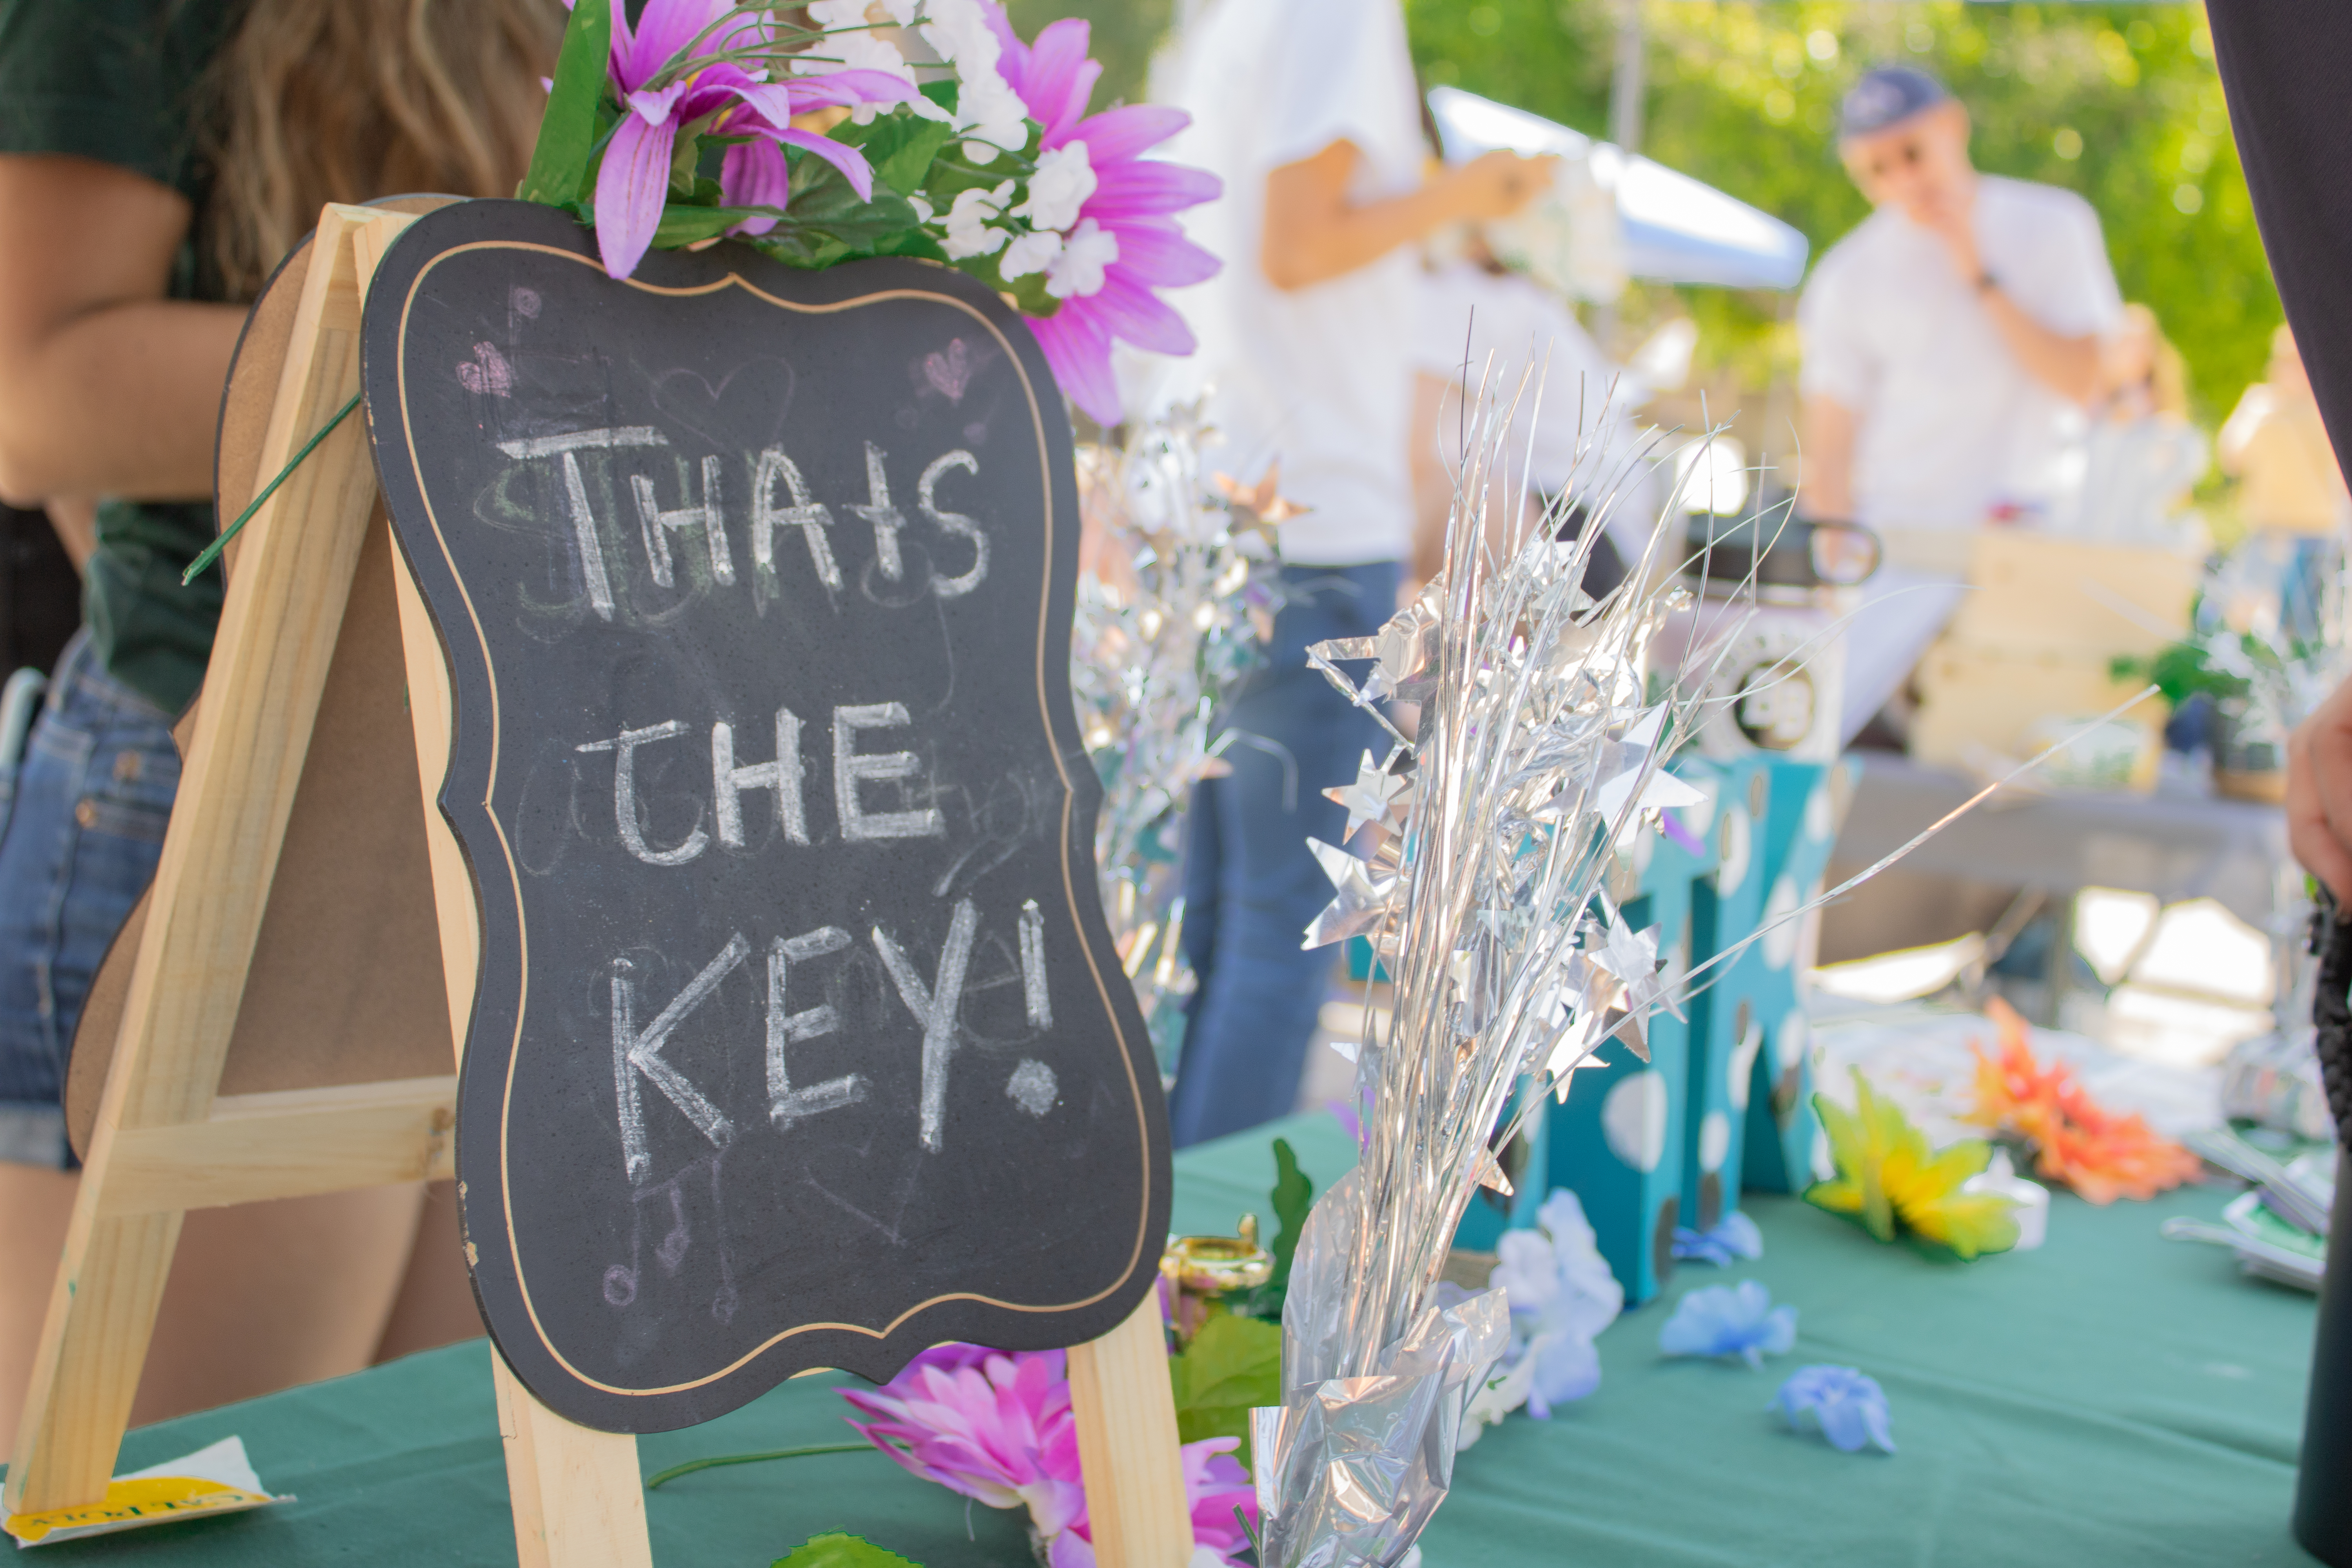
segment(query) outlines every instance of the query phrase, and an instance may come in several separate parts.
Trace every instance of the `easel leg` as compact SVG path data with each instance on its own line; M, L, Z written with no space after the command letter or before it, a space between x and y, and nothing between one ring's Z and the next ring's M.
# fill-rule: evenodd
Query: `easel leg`
M504 1446L520 1568L652 1568L635 1437L578 1426L546 1408L518 1381L494 1346L488 1350ZM447 991L453 1039L462 1058L478 962L479 935L469 873L436 800L448 765L453 709L447 670L428 613L405 563L395 557L395 582Z
M347 425L330 437L255 516L228 590L175 807L161 855L121 1026L6 1483L5 1506L18 1512L93 1502L104 1496L139 1379L182 1224L176 1210L124 1211L110 1190L119 1141L209 1124L222 1071L375 490L362 430ZM263 471L276 472L357 388L360 301L380 247L411 219L403 216L332 206L322 213L262 451Z
M1102 1568L1185 1568L1194 1546L1182 1480L1181 1458L1157 1292L1148 1294L1131 1317L1107 1336L1067 1352L1067 1365L1096 1559Z
M520 1568L652 1568L635 1438L632 1435L603 1433L572 1424L543 1406L513 1375L494 1347L489 1350L506 1459Z
M68 1235L20 1425L18 1447L7 1476L5 1509L27 1513L104 1497L140 1379L182 1224L178 1211L99 1219L94 1194L85 1191ZM97 1310L67 1310L71 1301L93 1304Z

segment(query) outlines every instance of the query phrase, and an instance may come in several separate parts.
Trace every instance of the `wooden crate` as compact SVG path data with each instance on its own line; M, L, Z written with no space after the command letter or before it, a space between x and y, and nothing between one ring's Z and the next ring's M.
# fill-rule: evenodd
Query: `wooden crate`
M2154 548L2090 543L2009 530L1980 531L1972 547L1969 581L1974 591L1966 595L1946 635L1952 643L2008 651L2051 650L2094 656L2100 666L2118 653L2147 656L2186 634L2202 564L2197 558Z
M1916 760L1935 765L1965 766L1979 750L2020 758L2028 753L2025 731L2040 719L2054 715L2091 718L2105 712L2132 695L2136 682L2113 680L2108 672L2109 653L1991 647L1952 640L1932 647L1916 674L1922 700L1911 730L1910 752ZM2151 731L2160 730L2165 715L2160 699L2153 697L2125 716L2126 721Z

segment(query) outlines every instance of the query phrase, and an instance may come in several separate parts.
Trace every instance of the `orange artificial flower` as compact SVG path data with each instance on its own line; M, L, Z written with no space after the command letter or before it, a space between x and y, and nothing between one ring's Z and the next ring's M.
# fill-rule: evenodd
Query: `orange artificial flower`
M1985 1009L2000 1033L1998 1056L1990 1058L1975 1041L1977 1103L1968 1120L2034 1147L2036 1174L2065 1184L2088 1201L2103 1206L2122 1195L2144 1201L2195 1177L2202 1166L2198 1155L2154 1132L2138 1114L2117 1116L2093 1102L2063 1060L2043 1068L2032 1054L2027 1023L1997 996Z

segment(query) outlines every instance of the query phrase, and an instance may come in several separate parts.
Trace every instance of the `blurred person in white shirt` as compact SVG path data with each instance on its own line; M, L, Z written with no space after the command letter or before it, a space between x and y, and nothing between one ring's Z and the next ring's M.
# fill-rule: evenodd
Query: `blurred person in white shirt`
M1247 486L1276 474L1280 498L1305 510L1280 522L1284 597L1265 666L1249 675L1219 716L1229 774L1202 783L1187 819L1184 949L1199 980L1169 1110L1178 1147L1256 1125L1290 1112L1335 956L1330 949L1301 950L1304 931L1333 893L1305 840L1340 841L1348 815L1322 793L1354 780L1362 752L1385 755L1384 733L1304 662L1313 642L1373 634L1395 612L1401 563L1412 552L1414 513L1406 452L1420 272L1417 243L1442 226L1507 216L1533 199L1552 177L1552 163L1497 151L1425 182L1420 111L1400 0L1221 0L1189 30L1174 99L1193 119L1174 155L1221 175L1226 195L1187 217L1188 233L1227 262L1221 276L1181 298L1202 346L1182 374L1199 377L1223 444L1203 457Z
M1453 258L1436 261L1426 279L1415 350L1415 398L1410 438L1419 521L1412 572L1421 581L1434 575L1442 563L1446 522L1466 442L1475 444L1478 413L1484 404L1510 410L1509 432L1494 470L1489 506L1489 542L1499 546L1517 497L1522 510L1538 513L1561 495L1572 498L1564 537L1580 537L1591 518L1628 522L1630 535L1646 537L1649 465L1637 459L1631 409L1646 393L1604 354L1559 296L1530 277L1505 267L1475 230ZM1597 597L1614 588L1626 574L1622 554L1605 534L1594 542L1584 587Z
M2068 190L1979 174L1969 158L1969 116L1933 77L1904 66L1868 71L1843 102L1839 153L1876 211L1822 257L1801 298L1803 437L1801 509L1811 519L1865 522L1886 534L1889 560L1952 571L1965 563L1965 531L1985 523L2031 519L2056 502L2079 463L2086 405L2101 392L2102 340L2119 326L2123 307L2093 208Z

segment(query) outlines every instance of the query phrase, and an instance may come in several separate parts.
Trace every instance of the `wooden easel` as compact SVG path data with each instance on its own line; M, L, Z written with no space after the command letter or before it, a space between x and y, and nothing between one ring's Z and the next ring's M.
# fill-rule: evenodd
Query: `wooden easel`
M480 951L472 887L456 840L434 805L449 757L452 710L447 671L424 601L388 541L362 422L354 416L327 437L246 525L122 1009L122 1018L6 1482L5 1508L21 1513L100 1500L112 1473L185 1210L451 1175L456 1081L452 1075L248 1094L218 1092L310 745L362 559L387 552L397 609L451 1037L462 1052ZM1119 1329L1067 1354L1096 1552L1108 1568L1183 1568L1192 1547L1156 1300L1150 1296ZM651 1556L634 1436L580 1427L543 1406L490 1352L521 1568L649 1568ZM328 205L311 245L257 470L273 476L358 392L361 310L380 258L414 216L391 209Z

